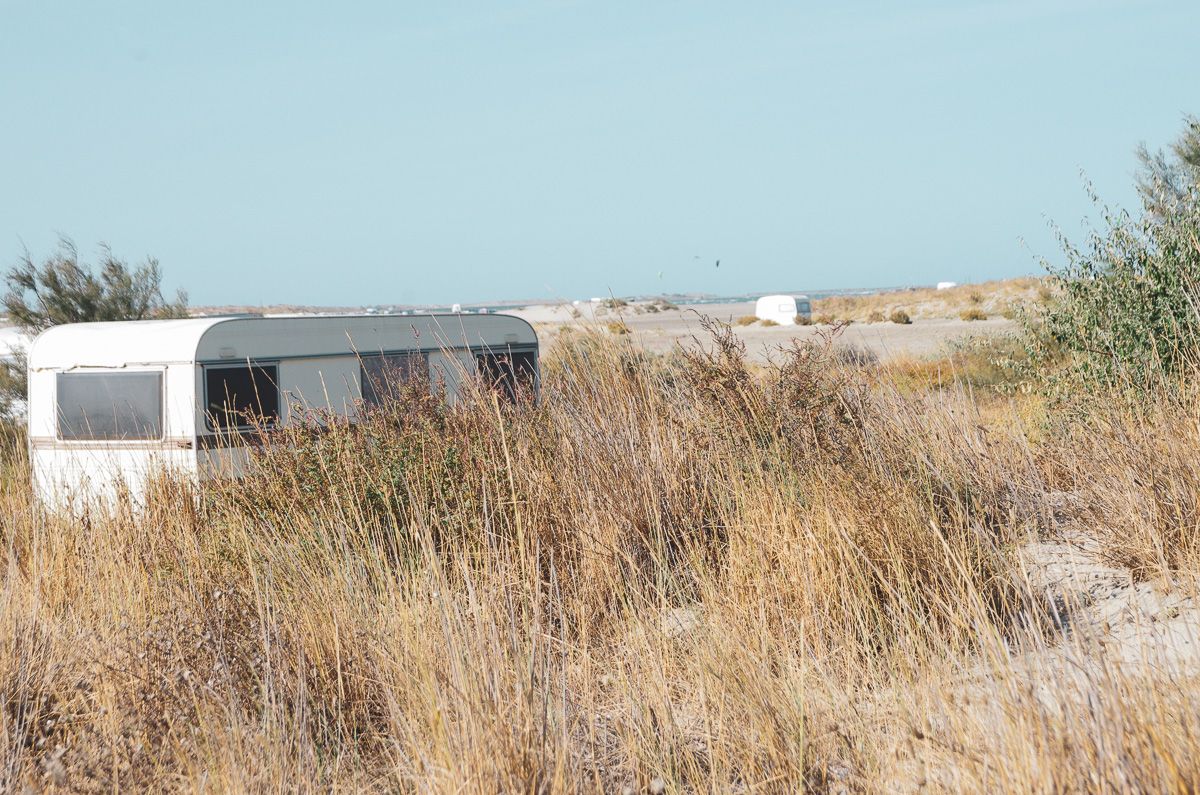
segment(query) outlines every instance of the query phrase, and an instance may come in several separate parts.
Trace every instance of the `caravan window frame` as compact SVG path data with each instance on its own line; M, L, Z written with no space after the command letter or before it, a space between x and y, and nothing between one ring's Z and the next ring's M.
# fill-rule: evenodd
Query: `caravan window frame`
M540 392L541 381L540 372L540 345L525 343L505 343L501 346L483 346L469 348L475 367L475 375L482 384L485 380L481 359L487 356L497 357L524 354L532 354L532 380L529 385L536 399ZM511 385L505 384L502 378L488 388L502 387L500 392L508 399L516 403L519 388L522 384L517 366L512 366L514 380Z
M432 364L430 360L431 351L423 348L412 348L397 350L387 350L369 353L360 353L356 355L359 372L359 396L365 406L376 407L381 405L386 401L378 399L369 399L367 386L369 378L366 368L366 361L371 360L383 360L390 357L405 357L418 360L423 371L422 376L428 381L432 381ZM372 396L378 398L373 387L371 388Z
M226 426L213 424L213 417L209 411L211 403L209 396L209 382L208 375L210 371L238 369L246 370L274 368L274 377L271 384L275 391L275 417L268 422L266 427L271 428L283 426L284 420L283 390L280 385L280 361L276 359L260 360L216 362L200 363L202 387L202 402L200 407L203 415L205 428L212 433L237 433L255 429L254 424L241 424Z
M55 370L53 406L54 410L54 438L57 443L86 446L137 445L149 442L163 442L167 437L167 401L166 397L167 381L165 367L152 367L138 369L116 368L90 368L75 370ZM122 375L155 375L158 380L158 413L159 435L122 438L102 438L98 437L80 438L67 437L63 435L62 413L60 409L60 379L64 376L120 376Z

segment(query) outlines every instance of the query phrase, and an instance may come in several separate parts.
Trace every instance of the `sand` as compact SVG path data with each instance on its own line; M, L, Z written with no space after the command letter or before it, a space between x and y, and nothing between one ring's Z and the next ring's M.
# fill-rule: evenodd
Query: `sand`
M634 340L650 352L667 352L681 342L705 338L701 320L705 315L729 323L754 312L753 302L696 305L652 312L646 303L633 303L621 309L607 309L600 305L585 302L578 305L540 305L510 312L533 323L545 340L563 326L574 324L605 326L613 322L622 322L629 328ZM835 341L836 345L869 351L881 360L903 357L930 357L942 352L950 342L971 336L1000 334L1014 330L1016 324L1001 317L971 322L954 319L917 319L907 326L891 323L856 323L843 330ZM764 327L756 323L749 326L734 326L735 333L746 343L747 351L754 360L762 361L774 350L789 346L793 339L815 339L831 330L829 326L786 326Z

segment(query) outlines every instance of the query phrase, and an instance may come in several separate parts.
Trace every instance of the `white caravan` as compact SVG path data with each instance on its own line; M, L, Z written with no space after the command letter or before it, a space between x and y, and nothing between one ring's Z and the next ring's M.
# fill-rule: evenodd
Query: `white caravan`
M755 310L756 317L761 320L770 320L780 325L792 325L796 324L798 316L806 319L811 317L811 303L807 296L775 295L770 295L759 298L756 303Z
M263 426L276 427L299 421L314 409L352 418L364 407L386 399L391 388L409 378L426 377L431 389L453 402L467 378L481 377L511 397L521 388L537 389L539 340L527 321L506 315L420 315L265 318L252 316L71 324L51 328L36 338L29 351L28 437L34 492L45 505L59 507L112 499L124 488L138 501L151 474L167 470L193 479L239 473L247 455L241 437L255 435Z

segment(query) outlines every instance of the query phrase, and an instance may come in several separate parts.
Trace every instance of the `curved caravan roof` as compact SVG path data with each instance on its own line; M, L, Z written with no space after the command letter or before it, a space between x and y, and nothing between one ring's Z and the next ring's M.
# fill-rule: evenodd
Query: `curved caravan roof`
M536 333L526 321L511 315L447 315L373 316L333 316L204 318L67 324L46 330L34 340L29 353L29 370L65 370L89 367L120 367L132 365L319 356L351 351L364 354L387 350L536 345Z

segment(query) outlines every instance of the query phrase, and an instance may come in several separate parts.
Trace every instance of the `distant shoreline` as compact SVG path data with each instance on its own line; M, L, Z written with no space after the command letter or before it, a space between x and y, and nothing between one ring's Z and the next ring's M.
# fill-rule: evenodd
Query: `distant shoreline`
M658 293L615 295L611 297L630 302L638 302L664 299L681 306L698 306L714 304L732 304L752 301L763 295L776 294L804 295L814 299L861 296L933 289L933 285L911 285L895 287L843 288L820 290L778 290L726 295L703 293ZM377 303L373 304L335 306L288 304L256 305L213 305L192 307L192 313L198 315L254 313L355 314L384 314L452 312L453 303L431 304ZM609 295L572 299L552 299L540 298L499 300L490 302L462 302L458 304L463 311L477 312L482 309L491 312L508 312L549 305L587 304L596 300L608 300Z

